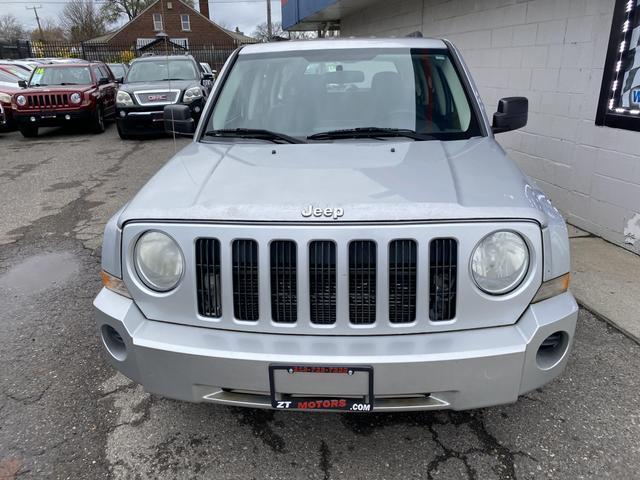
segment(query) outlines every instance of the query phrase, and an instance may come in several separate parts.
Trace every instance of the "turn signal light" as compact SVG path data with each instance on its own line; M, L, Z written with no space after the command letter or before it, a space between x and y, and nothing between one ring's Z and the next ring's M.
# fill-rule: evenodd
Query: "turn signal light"
M569 287L571 274L569 273L545 282L541 285L531 303L536 303L561 294L567 291Z
M102 282L104 287L116 293L128 298L132 298L126 287L121 279L110 274L104 271L101 271Z

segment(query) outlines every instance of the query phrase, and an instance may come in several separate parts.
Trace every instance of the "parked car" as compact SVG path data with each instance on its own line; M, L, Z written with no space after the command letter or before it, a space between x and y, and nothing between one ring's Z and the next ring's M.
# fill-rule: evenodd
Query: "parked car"
M124 63L109 63L108 66L111 70L115 78L120 82L122 82L129 68L129 65Z
M37 136L39 127L46 126L59 126L71 124L89 125L94 132L99 133L105 131L105 120L114 118L117 85L111 71L101 62L75 62L71 63L46 64L37 67L30 78L29 82L21 82L23 90L13 95L12 102L13 115L20 131L26 137Z
M16 83L12 86L4 85L0 83L0 107L2 108L3 118L0 124L0 130L4 131L15 129L15 123L13 117L13 112L11 104L12 95L19 91L20 89Z
M210 89L205 83L212 80L212 75L202 71L201 66L190 55L177 55L173 56L149 56L138 58L131 62L130 68L117 94L117 114L116 118L119 136L124 139L134 136L164 132L163 110L165 105L180 103L189 107L191 117L197 122Z
M403 39L346 39L256 44L239 48L228 61L196 129L189 106L173 104L164 107L165 124L170 131L195 137L192 143L176 154L106 225L102 250L103 288L95 300L95 319L112 365L152 393L183 400L259 408L312 410L391 411L476 408L516 401L519 396L540 387L564 371L574 336L578 307L568 290L570 266L566 223L547 197L523 174L496 141L493 135L523 127L527 123L528 99L521 97L502 98L490 124L478 93L457 49L446 40L409 38Z
M18 80L28 80L31 74L31 71L17 65L0 63L0 71L5 72L3 73L8 73L18 78Z
M33 69L39 64L32 61L21 60L7 59L1 59L0 63L4 65L14 65L19 67L29 72L33 71Z

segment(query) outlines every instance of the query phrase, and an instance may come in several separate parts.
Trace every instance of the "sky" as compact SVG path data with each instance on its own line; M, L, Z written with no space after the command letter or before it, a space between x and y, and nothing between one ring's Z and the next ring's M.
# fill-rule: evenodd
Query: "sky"
M266 0L209 0L209 7L211 16L214 22L220 23L229 28L233 29L237 26L246 34L250 35L258 24L266 21ZM37 26L33 10L27 10L26 6L43 6L37 11L40 18L50 18L57 21L60 13L64 7L64 0L46 0L31 2L27 0L0 0L0 15L9 13L14 15L29 30L33 30ZM271 0L272 14L272 21L280 21L281 17L280 0ZM198 5L198 0L194 3Z

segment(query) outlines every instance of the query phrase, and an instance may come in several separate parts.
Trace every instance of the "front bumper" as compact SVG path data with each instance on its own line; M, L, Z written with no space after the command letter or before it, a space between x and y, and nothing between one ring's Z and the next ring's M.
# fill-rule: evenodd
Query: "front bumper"
M65 110L52 110L44 112L40 111L26 112L17 110L13 112L13 118L18 125L28 125L40 127L46 127L61 126L73 123L81 123L86 122L92 119L94 112L94 108L83 108L85 109Z
M164 118L163 113L164 109L164 105L157 105L143 106L136 105L128 107L116 107L116 121L119 129L122 133L135 135L154 134L164 132ZM200 117L204 103L202 99L195 101L188 105L190 107L192 116L196 122Z
M469 409L515 402L518 396L544 385L564 370L573 340L578 311L573 295L567 293L530 306L515 325L451 332L407 335L341 336L282 335L229 331L181 325L146 319L132 300L103 289L94 301L96 321L112 364L129 378L143 385L148 392L176 399L195 402L208 402L271 409L269 367L274 364L371 366L374 373L374 411L401 411L435 409ZM538 355L539 348L545 338L556 332L562 332L566 341L555 357ZM336 388L323 380L300 386L299 394L321 396ZM121 349L110 340L107 325L116 331L123 341Z

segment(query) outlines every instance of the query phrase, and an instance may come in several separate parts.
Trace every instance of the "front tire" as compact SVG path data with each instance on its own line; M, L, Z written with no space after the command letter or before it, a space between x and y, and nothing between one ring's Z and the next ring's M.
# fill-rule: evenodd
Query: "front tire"
M119 124L117 124L117 129L119 137L123 140L128 140L133 138L132 136L128 134L123 131Z
M97 107L95 111L93 120L92 125L92 129L94 133L103 133L105 130L105 122L104 113L101 107Z
M36 126L27 125L23 125L19 127L19 129L24 138L30 138L37 137L39 128Z

